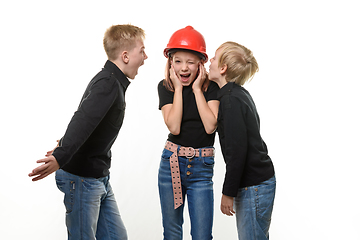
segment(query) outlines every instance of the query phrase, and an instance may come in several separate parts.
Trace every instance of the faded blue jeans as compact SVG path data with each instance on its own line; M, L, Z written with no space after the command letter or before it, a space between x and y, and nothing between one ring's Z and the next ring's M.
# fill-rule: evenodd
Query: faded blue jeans
M60 169L56 173L56 182L57 186L64 194L64 203L66 210L66 223L69 240L127 240L127 233L121 218L112 189L109 182L109 176L101 178L87 178L74 175Z
M212 239L213 213L214 204L213 193L213 183L212 179L213 175L214 157L196 157L189 159L185 157L179 157L178 156L182 188L183 200L184 204L176 209L174 210L173 193L169 159L172 154L172 152L166 149L164 149L162 154L158 177L158 183L162 213L164 233L163 231L164 240L181 240L183 235L182 227L183 223L183 213L185 201L187 196L188 207L190 219L192 240L208 240Z
M273 177L265 181L258 185L249 187L241 188L239 191L237 196L234 200L234 206L236 214L236 218L238 233L238 240L269 240L269 231L275 195L276 183L276 179L274 175Z

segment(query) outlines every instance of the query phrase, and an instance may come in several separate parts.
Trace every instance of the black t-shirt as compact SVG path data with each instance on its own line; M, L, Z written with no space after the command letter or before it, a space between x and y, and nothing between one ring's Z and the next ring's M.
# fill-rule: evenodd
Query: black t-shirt
M168 140L176 144L187 147L200 148L213 146L214 142L215 133L207 134L204 127L199 114L196 103L194 94L192 90L192 84L189 86L183 86L183 113L181 127L179 135L174 135L169 132ZM174 92L167 90L164 85L163 80L158 84L159 104L159 109L161 109L164 105L173 103ZM217 93L219 89L218 85L210 80L209 86L206 92L204 92L204 96L207 102L213 100L217 100Z

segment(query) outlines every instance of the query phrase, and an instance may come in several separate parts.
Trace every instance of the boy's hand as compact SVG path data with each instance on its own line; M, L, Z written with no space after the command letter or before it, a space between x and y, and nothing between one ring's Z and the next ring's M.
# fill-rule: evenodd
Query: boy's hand
M46 158L38 160L37 163L44 163L44 164L36 168L30 173L27 175L30 177L34 177L34 176L36 177L32 179L32 181L36 181L42 179L46 177L60 168L60 167L57 161L53 155L51 155Z
M221 212L226 215L230 216L234 216L232 215L235 214L233 207L234 198L229 196L223 195L222 194L221 205Z
M59 140L57 140L57 144L55 148L54 149L47 152L45 156L48 157L51 155L52 155L53 151L59 146Z

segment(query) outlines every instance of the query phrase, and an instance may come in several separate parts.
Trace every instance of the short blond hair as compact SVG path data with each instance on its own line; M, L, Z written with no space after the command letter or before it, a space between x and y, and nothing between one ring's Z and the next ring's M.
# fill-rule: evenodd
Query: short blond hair
M226 74L225 78L227 82L234 82L241 86L252 79L254 75L259 69L257 61L253 55L252 51L241 45L235 42L228 41L224 43L217 49L221 51L218 66L221 67L225 65L227 66Z
M136 40L142 40L145 38L145 34L144 30L138 27L128 24L124 25L114 25L107 29L104 35L103 44L104 48L109 60L116 60L118 57L120 51L129 50L135 47Z

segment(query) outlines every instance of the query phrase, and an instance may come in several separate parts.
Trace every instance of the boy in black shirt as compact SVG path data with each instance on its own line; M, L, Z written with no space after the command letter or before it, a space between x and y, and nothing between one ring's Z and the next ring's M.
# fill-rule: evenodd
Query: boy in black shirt
M147 58L143 41L145 35L143 29L130 25L114 25L105 32L103 43L108 59L103 69L90 82L85 92L78 108L71 120L65 133L59 142L59 146L47 154L45 159L38 160L37 163L45 163L34 169L29 175L35 181L39 180L56 171L56 182L59 189L65 194L64 201L66 209L66 222L69 239L122 239L127 239L127 233L121 218L109 180L109 172L111 157L111 147L115 140L123 122L125 107L125 91L130 83L128 78L134 79L137 74L139 68Z
M258 114L253 100L248 91L241 86L252 77L258 70L258 64L251 51L243 46L233 42L226 42L220 46L211 60L211 64L209 68L209 79L217 83L221 89L219 90L218 95L220 102L218 118L218 131L222 152L226 165L226 173L222 192L221 211L228 216L236 215L239 240L250 240L255 239L260 240L269 238L269 229L275 194L275 189L276 183L273 164L268 154L267 147L260 134L260 123ZM232 205L235 203L235 211Z

